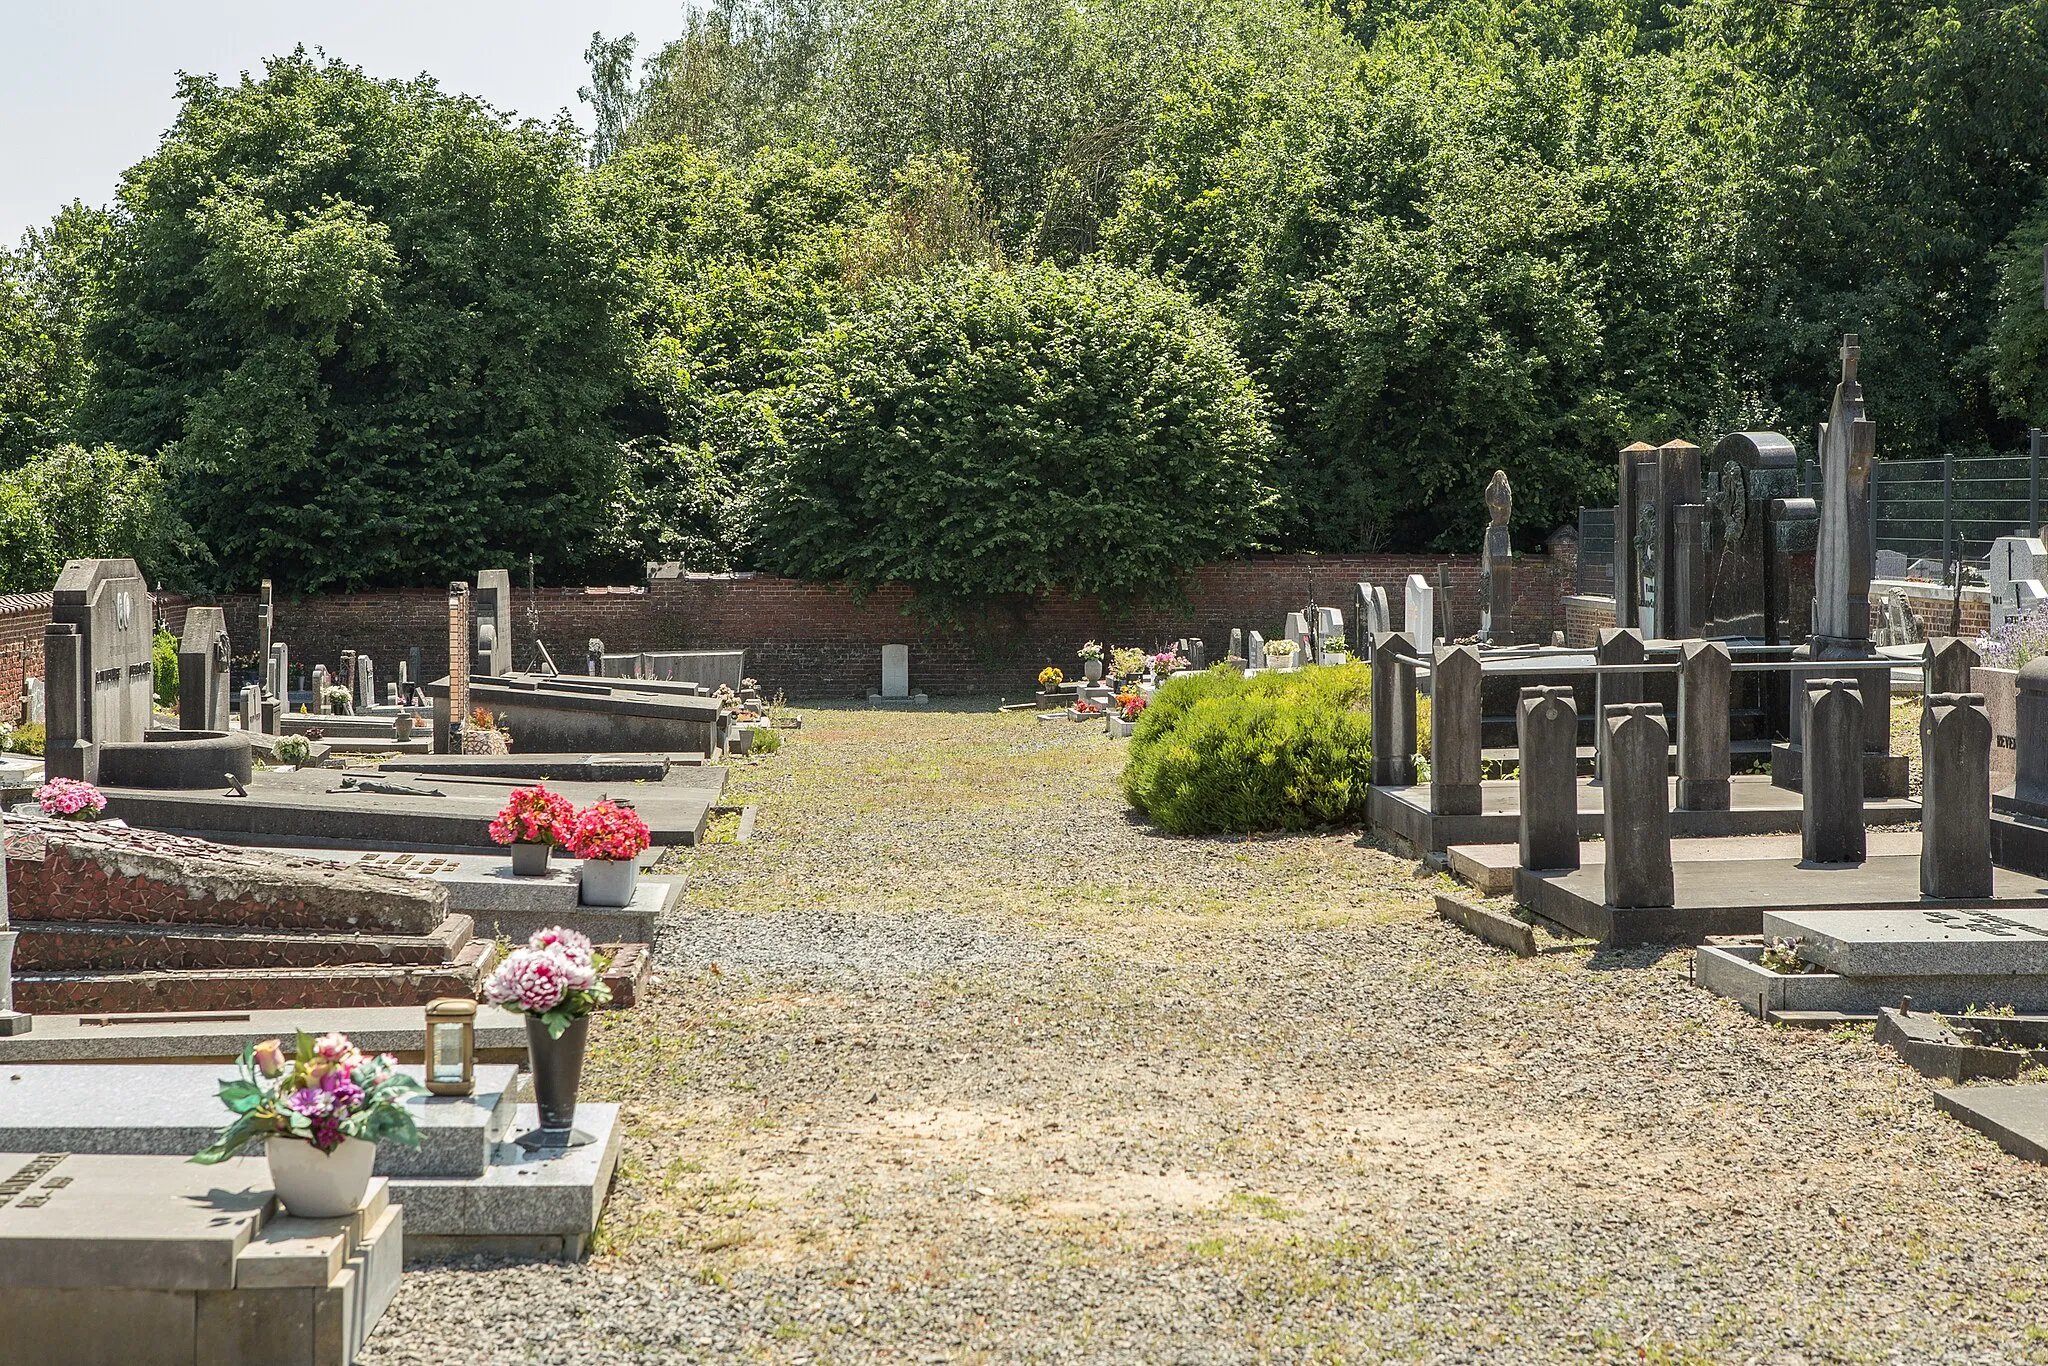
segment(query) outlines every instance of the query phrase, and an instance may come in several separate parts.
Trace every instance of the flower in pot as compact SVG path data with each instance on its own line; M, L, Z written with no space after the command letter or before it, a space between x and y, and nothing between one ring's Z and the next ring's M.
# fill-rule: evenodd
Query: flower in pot
M310 767L313 761L312 739L304 735L292 735L278 738L271 753L278 764L295 768Z
M352 714L353 704L353 694L346 685L329 685L324 692L324 696L332 713L340 715Z
M55 778L37 788L33 796L44 815L60 819L85 822L98 820L107 805L105 796L92 784L68 778Z
M1118 696L1116 700L1121 710L1123 719L1128 722L1135 722L1139 716L1149 705L1149 699L1133 693L1125 693Z
M1295 667L1294 655L1296 650L1296 643L1291 640L1282 639L1265 643L1265 652L1272 667L1278 670L1289 670Z
M1063 671L1056 667L1048 666L1039 673L1038 678L1039 685L1042 690L1049 691L1057 689L1064 680Z
M1134 647L1121 647L1110 650L1110 672L1113 677L1120 680L1134 679L1145 673L1149 657L1141 649Z
M489 827L489 833L495 844L511 846L514 876L539 876L545 874L552 849L563 841L576 816L575 808L565 797L547 790L544 783L527 789L515 790Z
M536 932L524 947L514 950L484 983L484 1000L525 1014L535 1099L540 1115L540 1129L516 1140L529 1149L578 1146L591 1138L574 1130L573 1123L590 1013L611 999L601 977L609 963L584 935L558 926Z
M220 1083L219 1097L235 1117L215 1142L190 1160L210 1165L238 1155L252 1142L263 1142L273 1184L289 1215L306 1218L336 1218L360 1209L372 1173L378 1143L387 1140L417 1148L420 1140L413 1116L403 1104L408 1097L426 1093L421 1082L401 1072L390 1055L366 1056L343 1034L331 1033L316 1039L301 1030L289 1059L278 1039L245 1046L239 1061L239 1077Z
M1088 641L1077 652L1077 657L1083 662L1085 679L1090 682L1100 681L1103 673L1105 658L1105 648L1100 642Z
M572 857L582 860L580 900L583 905L616 907L630 904L637 885L637 857L652 843L648 826L631 808L605 798L577 813L564 841Z

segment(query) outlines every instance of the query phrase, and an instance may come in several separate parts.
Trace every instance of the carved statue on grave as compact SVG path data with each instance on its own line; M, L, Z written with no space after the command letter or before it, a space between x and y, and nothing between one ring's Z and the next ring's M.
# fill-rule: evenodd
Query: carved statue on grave
M1510 520L1512 508L1512 489L1504 470L1496 469L1485 492L1485 502L1488 509L1492 528L1506 530Z
M1512 510L1512 489L1504 470L1496 469L1485 491L1485 500L1490 520L1482 550L1482 638L1491 641L1498 635L1508 635L1512 596L1510 573L1512 547L1508 525Z

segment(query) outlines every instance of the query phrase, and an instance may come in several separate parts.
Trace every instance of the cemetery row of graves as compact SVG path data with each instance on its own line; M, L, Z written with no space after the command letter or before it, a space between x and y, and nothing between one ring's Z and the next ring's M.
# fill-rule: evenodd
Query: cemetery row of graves
M590 654L565 673L537 639L519 647L505 569L449 586L447 675L357 652L296 668L267 585L243 673L219 607L188 608L167 693L149 590L133 560L71 560L55 584L34 705L43 752L0 763L6 870L0 911L0 1324L43 1359L73 1361L351 1361L376 1331L409 1265L471 1255L574 1262L591 1251L629 1138L621 1104L578 1099L593 1015L641 1008L685 890L664 861L733 816L743 842L756 813L724 801L728 774L802 723L748 675L745 649ZM1850 338L1820 439L1821 489L1811 508L1789 495L1790 444L1773 432L1623 450L1613 620L1591 648L1513 643L1508 474L1489 485L1479 633L1448 640L1430 583L1411 577L1396 630L1387 585L1360 583L1344 608L1313 602L1214 642L1078 643L1072 659L1044 665L1029 709L1044 725L1095 724L1128 747L1121 788L1142 817L1170 838L1351 827L1473 885L1437 898L1441 916L1509 954L1689 945L1694 989L1779 1026L1863 1025L1934 1081L1929 1100L2018 1155L2048 1155L2048 1084L2004 1085L2048 1060L2048 656L2001 670L1967 637L1874 644L1868 482L1875 443ZM869 707L921 710L905 646L887 646ZM1894 746L1895 696L1918 710L1918 758Z

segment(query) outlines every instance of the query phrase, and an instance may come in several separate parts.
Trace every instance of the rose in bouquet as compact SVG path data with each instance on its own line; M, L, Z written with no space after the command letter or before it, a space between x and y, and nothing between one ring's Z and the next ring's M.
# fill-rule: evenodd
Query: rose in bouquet
M577 813L564 841L570 854L577 859L622 861L634 859L651 844L651 833L647 825L632 809L607 798L599 801Z
M530 788L515 790L488 828L491 837L499 846L520 843L558 845L564 843L576 817L575 806L564 797L546 789L543 783Z
M576 1020L611 1000L601 977L610 960L598 954L588 937L560 926L535 932L526 945L510 953L483 985L484 1000L538 1017L546 1024L551 1038L558 1038Z
M97 820L108 804L104 795L92 784L67 778L56 778L38 787L33 795L44 814L66 820L83 821Z
M190 1160L211 1165L235 1156L251 1142L284 1139L306 1141L323 1153L332 1153L348 1137L377 1143L388 1139L415 1148L420 1141L414 1120L403 1104L406 1097L426 1092L422 1083L401 1072L390 1055L366 1056L344 1034L332 1033L315 1038L301 1030L289 1059L277 1039L245 1046L239 1061L239 1077L220 1083L219 1097L236 1116L215 1142Z

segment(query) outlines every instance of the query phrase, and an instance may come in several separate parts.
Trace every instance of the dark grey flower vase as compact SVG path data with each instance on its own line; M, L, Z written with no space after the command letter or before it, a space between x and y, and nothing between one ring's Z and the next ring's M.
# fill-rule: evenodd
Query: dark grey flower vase
M588 1035L589 1016L576 1018L559 1038L550 1038L546 1022L531 1013L526 1018L530 1068L535 1099L540 1119L539 1127L515 1140L521 1147L529 1151L578 1147L595 1141L589 1133L574 1128L577 1095Z

